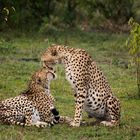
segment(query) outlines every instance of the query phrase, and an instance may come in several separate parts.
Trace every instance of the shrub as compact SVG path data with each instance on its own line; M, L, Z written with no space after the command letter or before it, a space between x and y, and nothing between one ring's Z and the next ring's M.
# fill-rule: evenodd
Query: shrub
M136 23L133 19L134 18L131 18L128 23L131 27L130 36L126 43L127 43L127 48L129 49L129 53L132 57L134 62L135 62L136 65L137 77L138 93L139 99L140 97L140 24Z

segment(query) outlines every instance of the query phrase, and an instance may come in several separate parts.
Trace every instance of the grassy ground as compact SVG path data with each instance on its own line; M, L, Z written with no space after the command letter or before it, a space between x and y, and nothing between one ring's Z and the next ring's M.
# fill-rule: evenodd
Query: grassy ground
M48 45L52 43L68 44L73 47L83 48L89 52L104 72L107 77L110 84L114 93L121 101L122 106L121 117L121 126L113 128L109 128L101 126L82 126L78 128L72 128L66 125L55 125L54 127L41 129L33 127L29 127L23 128L19 126L14 126L0 125L0 140L57 140L61 140L65 139L70 140L133 140L140 140L140 100L138 100L136 93L137 91L135 75L135 69L130 66L130 60L128 56L124 47L127 35L120 35L101 33L87 33L79 31L66 31L68 32L55 33L48 35L42 35L32 34L30 35L15 33L0 34L0 100L4 99L18 95L21 91L25 89L28 82L32 74L35 70L39 69L40 65L39 59L42 52L47 49ZM58 109L62 115L67 115L72 117L74 113L74 102L73 93L70 86L66 80L65 77L64 71L62 66L57 66L57 70L58 78L51 83L51 89L52 93L56 99L56 105ZM90 121L84 112L83 119Z

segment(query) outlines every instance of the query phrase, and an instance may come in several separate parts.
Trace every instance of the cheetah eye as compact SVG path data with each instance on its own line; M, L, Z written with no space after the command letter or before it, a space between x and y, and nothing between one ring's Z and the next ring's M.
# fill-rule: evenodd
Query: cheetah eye
M56 51L52 51L51 54L52 56L56 56L57 54L57 52Z
M41 83L41 79L39 77L37 81L39 83Z

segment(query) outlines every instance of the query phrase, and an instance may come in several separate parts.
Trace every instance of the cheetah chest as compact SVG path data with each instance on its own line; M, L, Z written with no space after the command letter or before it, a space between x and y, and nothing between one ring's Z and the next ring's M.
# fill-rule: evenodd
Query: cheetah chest
M70 70L69 66L66 70L66 78L71 85L74 90L75 88L75 83L74 78L74 74L72 70L70 72L69 68Z
M33 106L32 114L31 118L32 116L32 122L35 123L38 121L40 121L40 118L38 110L34 107Z

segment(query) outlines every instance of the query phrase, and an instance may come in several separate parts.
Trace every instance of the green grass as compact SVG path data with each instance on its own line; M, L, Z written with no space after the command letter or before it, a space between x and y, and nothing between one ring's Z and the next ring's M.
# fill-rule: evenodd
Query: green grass
M94 140L140 140L140 101L137 97L137 88L136 83L135 72L135 68L130 67L130 59L126 51L125 46L125 42L128 36L124 34L117 35L115 34L99 33L76 31L67 31L65 32L53 33L49 35L39 35L36 33L30 35L13 32L15 33L0 34L0 100L4 99L18 95L21 91L25 89L31 76L33 72L40 68L41 65L39 61L41 53L46 50L49 44L54 43L62 44L66 44L73 47L82 48L86 50L91 54L93 58L101 68L107 77L110 84L115 95L120 99L122 107L121 116L121 124L119 127L109 128L101 126L82 126L78 128L72 128L66 125L55 125L54 127L41 129L33 127L27 127L23 128L19 126L0 125L0 140L48 140L46 139L53 140ZM74 103L73 92L69 84L66 80L64 70L62 66L56 66L58 78L54 81L52 81L51 86L51 91L54 96L56 100L56 105L61 114L61 115L74 116ZM87 117L85 112L82 119L89 121ZM30 59L30 61L25 61L26 59Z

